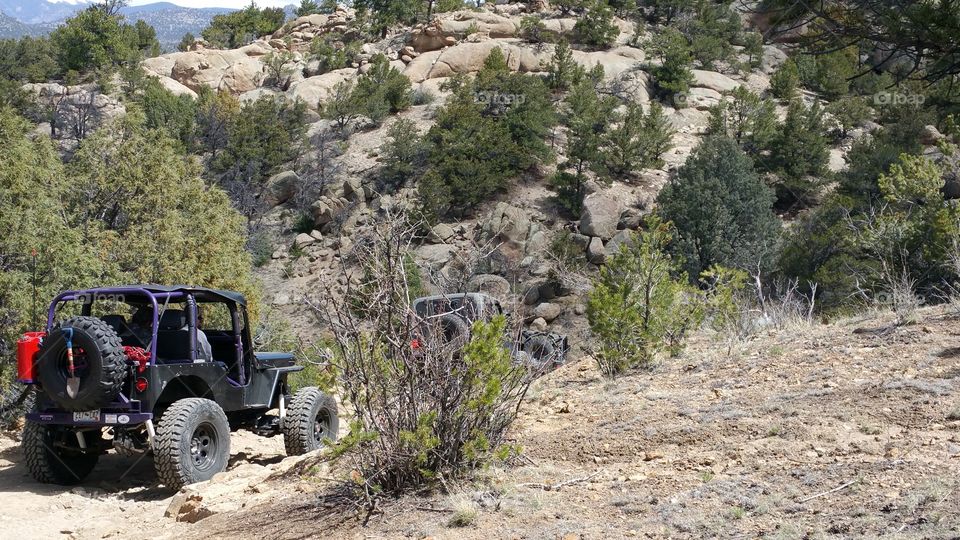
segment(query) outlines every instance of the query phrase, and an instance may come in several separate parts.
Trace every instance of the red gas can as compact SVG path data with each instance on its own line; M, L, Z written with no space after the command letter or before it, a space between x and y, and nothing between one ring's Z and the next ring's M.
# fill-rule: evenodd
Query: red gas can
M18 381L28 384L32 384L35 381L33 376L35 359L43 338L47 334L44 332L27 332L17 341L17 353Z

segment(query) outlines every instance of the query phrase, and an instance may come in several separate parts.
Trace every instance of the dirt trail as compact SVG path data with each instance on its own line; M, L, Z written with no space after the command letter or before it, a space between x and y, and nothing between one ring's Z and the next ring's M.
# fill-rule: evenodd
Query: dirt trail
M882 316L768 333L730 352L707 335L699 335L680 358L666 359L652 370L610 381L603 380L588 359L568 365L536 382L513 435L524 449L523 463L504 469L490 469L474 482L451 487L454 492L386 501L364 528L349 514L317 504L326 474L297 474L297 458L280 461L281 442L240 434L234 438L234 469L196 489L209 516L194 524L162 517L172 498L154 487L138 488L139 477L153 479L149 463L140 463L122 481L114 479L134 461L110 455L78 491L39 486L28 480L9 439L0 443L0 529L19 537L136 538L524 538L534 539L759 537L770 538L960 538L960 320L940 310L924 310L921 323L889 332L874 332L890 321Z
M19 434L7 433L0 435L0 520L0 538L180 538L191 533L196 525L163 516L175 495L157 485L151 458L122 456L112 452L102 457L91 476L78 486L68 488L35 483L28 474L19 447ZM264 439L246 432L237 432L232 437L232 456L229 470L210 483L187 491L203 492L206 505L218 512L236 511L249 501L266 501L267 497L250 496L250 485L255 485L282 467L283 447L281 438ZM298 458L286 459L286 467L294 464Z

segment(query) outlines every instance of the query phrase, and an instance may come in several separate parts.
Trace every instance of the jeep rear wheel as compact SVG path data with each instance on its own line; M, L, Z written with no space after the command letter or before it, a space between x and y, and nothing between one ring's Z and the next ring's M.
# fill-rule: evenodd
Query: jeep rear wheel
M296 392L291 400L282 423L282 429L287 456L301 455L320 448L325 444L336 441L339 424L337 405L334 399L315 387L306 387Z
M30 475L39 482L66 485L77 484L87 477L98 462L102 435L98 430L83 431L84 443L88 450L81 449L76 431L66 426L46 425L28 421L24 427L21 445Z
M157 426L154 453L155 469L161 482L171 489L178 490L185 485L207 480L226 469L230 453L230 432L228 420L222 408L214 401L200 398L186 398L174 402L164 413Z

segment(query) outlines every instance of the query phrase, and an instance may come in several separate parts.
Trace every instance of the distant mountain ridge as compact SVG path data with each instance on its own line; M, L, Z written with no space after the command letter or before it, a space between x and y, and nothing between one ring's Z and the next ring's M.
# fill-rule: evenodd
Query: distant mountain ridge
M158 40L163 48L169 50L174 49L184 35L190 33L197 35L207 26L215 15L236 11L231 8L193 8L180 6L169 2L158 2L149 4L124 7L121 12L131 22L142 19L156 29ZM18 38L24 36L38 36L47 34L66 19L75 13L90 6L94 2L86 0L79 0L67 3L58 3L45 0L0 0L0 38Z

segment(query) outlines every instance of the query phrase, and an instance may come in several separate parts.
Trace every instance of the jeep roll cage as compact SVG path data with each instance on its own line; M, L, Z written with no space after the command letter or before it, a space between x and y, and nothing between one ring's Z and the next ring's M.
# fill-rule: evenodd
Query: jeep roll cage
M252 350L252 343L245 309L246 301L244 296L235 292L208 288L179 285L172 286L156 285L132 285L128 286L107 287L68 291L64 291L53 299L48 310L46 332L52 331L58 310L70 302L78 301L82 303L82 315L90 316L95 301L113 301L130 305L145 305L151 307L151 339L147 345L150 356L149 365L155 365L158 360L157 349L160 318L165 308L170 302L186 304L187 325L189 332L189 357L179 359L165 359L163 363L192 362L197 359L197 325L198 305L205 303L224 303L230 312L235 342L237 364L239 368L239 385L245 384L246 375L243 364L245 350Z

